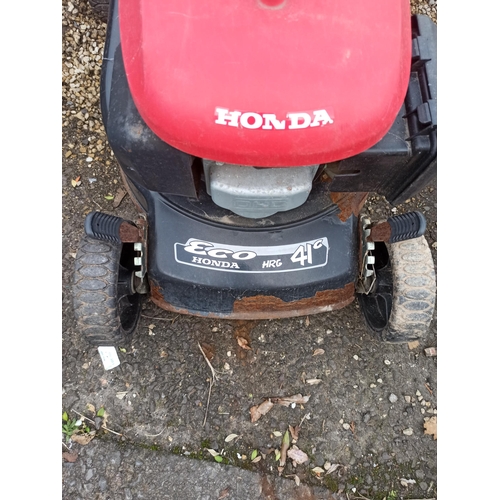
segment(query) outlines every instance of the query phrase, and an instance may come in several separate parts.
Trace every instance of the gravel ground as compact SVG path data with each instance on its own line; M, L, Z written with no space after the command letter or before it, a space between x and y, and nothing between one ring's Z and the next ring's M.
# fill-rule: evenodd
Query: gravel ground
M380 500L393 490L399 498L433 498L437 497L436 440L425 431L437 416L437 357L425 355L424 349L437 346L436 318L428 334L418 345L382 345L368 336L357 303L340 311L303 318L249 322L221 321L168 314L146 301L138 333L133 345L119 352L121 364L116 370L104 371L97 349L89 347L77 333L71 303L71 281L75 255L86 213L96 209L134 220L136 211L127 195L117 204L122 188L119 171L105 137L99 110L99 75L106 26L91 13L85 1L63 2L63 95L62 106L63 278L62 409L73 419L79 413L94 420L94 409L106 408L106 427L122 436L99 429L96 437L126 446L140 446L159 455L176 454L216 462L208 449L217 451L223 462L242 468L278 476L276 455L288 425L301 427L296 445L308 455L309 462L295 466L288 461L281 475L311 486L324 486L339 495L356 494ZM63 459L63 498L122 498L98 471L88 450L90 446L72 442L62 448L78 455L75 463ZM382 198L371 195L365 209L374 219L416 209L425 213L428 221L427 237L435 261L437 252L437 191L435 182L401 206L393 208ZM291 407L276 405L256 423L251 423L249 409L267 397L299 394L310 395L308 402ZM197 344L209 344L215 353L211 362L219 377L212 388L207 412L210 372ZM437 1L412 2L414 12L427 13L436 20ZM247 339L252 349L247 351L238 346L237 336ZM252 450L258 450L259 461L251 463ZM224 440L230 433L239 436L230 442ZM306 382L312 378L322 381L313 385ZM324 472L312 471L319 466Z

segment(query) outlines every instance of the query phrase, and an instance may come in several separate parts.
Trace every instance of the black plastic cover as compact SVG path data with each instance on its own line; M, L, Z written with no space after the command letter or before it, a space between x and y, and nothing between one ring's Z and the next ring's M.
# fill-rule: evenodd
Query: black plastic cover
M135 105L129 89L121 52L117 0L110 3L110 11L101 77L101 108L104 124L110 145L124 173L134 181L150 190L170 194L196 198L201 171L201 165L196 158L169 145L156 136L142 119Z
M375 192L384 196L390 203L397 205L417 193L435 177L437 161L437 27L428 16L416 15L412 17L412 65L408 89L404 104L390 130L381 141L363 153L328 166L328 173L333 177L330 190L340 192Z

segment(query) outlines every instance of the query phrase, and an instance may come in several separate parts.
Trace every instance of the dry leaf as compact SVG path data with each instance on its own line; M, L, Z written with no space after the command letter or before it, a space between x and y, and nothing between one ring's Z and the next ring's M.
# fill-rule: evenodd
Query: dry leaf
M221 500L229 495L231 488L229 487L227 487L219 493L219 495L218 500Z
M282 436L282 433L279 431L273 431L273 435L276 437L278 437Z
M413 341L408 343L408 347L411 351L412 350L418 347L419 345L419 341Z
M259 462L262 458L262 456L260 455L258 456L250 462L255 463Z
M68 462L74 463L77 459L78 458L78 454L76 453L66 452L62 452L62 458L66 460Z
M320 474L325 472L323 468L319 467L316 467L312 469L312 473L313 471L316 475L320 475Z
M424 434L431 435L433 435L434 440L438 439L437 438L437 416L432 416L428 421L424 423Z
M76 179L72 179L71 182L72 186L75 187L80 186L81 184L81 178L79 175Z
M238 336L237 339L238 345L242 348L247 350L251 350L251 348L249 345L248 341L244 337Z
M284 466L286 462L286 454L289 448L290 444L290 437L288 429L283 436L282 444L280 452L280 466Z
M123 392L118 392L116 393L116 397L121 400L124 398L128 391L121 391Z
M300 426L291 427L293 426L289 425L289 426L290 433L292 437L292 440L296 441L297 440L298 440L300 428Z
M102 418L101 427L102 427L106 428L108 419L109 417L109 415L105 410L103 416L102 414Z
M313 378L315 379L307 379L306 382L311 385L315 385L320 383L323 381L320 379Z
M264 415L274 406L273 401L272 403L270 399L268 399L259 405L254 406L250 408L251 420L252 423L257 421L260 417Z
M71 440L81 445L87 445L95 436L95 431L91 431L90 433L86 434L74 434L71 436Z
M297 486L301 485L300 484L300 479L297 474L294 474L290 475L285 475L285 477L289 478L293 478Z
M126 195L127 193L123 188L119 188L117 191L117 192L113 201L113 207L116 208L120 205L123 199Z
M299 449L297 448L299 447L294 446L293 448L288 450L287 455L289 458L299 464L306 463L309 459L306 453L305 453Z
M234 440L240 436L236 434L230 434L225 438L225 442L230 442Z
M305 320L305 327L309 327L310 323L309 316L307 316Z
M95 406L89 403L88 402L86 406L87 408L92 414L93 415L97 414L96 413L96 411Z
M324 354L325 353L324 349L319 348L314 351L313 356L320 355Z
M213 457L220 455L218 454L220 453L212 449L205 448L207 452L208 451L211 455Z
M274 403L285 406L289 406L294 403L299 404L303 404L307 403L310 397L310 395L304 396L301 395L303 394L298 394L290 396L277 398L271 398L271 401Z
M338 468L342 466L339 464L333 464L329 466L327 472L326 470L326 475L331 473L335 471Z
M413 479L410 479L400 478L400 482L402 486L407 487L408 487L409 484L414 484L417 482Z

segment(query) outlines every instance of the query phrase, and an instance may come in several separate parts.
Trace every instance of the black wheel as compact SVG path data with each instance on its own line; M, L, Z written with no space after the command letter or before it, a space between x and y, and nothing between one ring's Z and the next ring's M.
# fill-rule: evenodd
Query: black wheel
M118 244L97 240L85 234L81 239L76 258L73 288L73 301L75 315L79 329L89 343L100 346L120 346L129 343L136 329L140 315L143 295L136 292L134 286L134 252L132 243Z
M374 289L368 294L358 294L358 299L369 329L382 341L392 343L410 342L422 338L428 331L435 310L436 280L434 266L429 246L424 236L391 244L375 243L375 269L376 277Z
M90 6L94 12L101 20L106 21L108 20L109 4L109 0L88 0Z

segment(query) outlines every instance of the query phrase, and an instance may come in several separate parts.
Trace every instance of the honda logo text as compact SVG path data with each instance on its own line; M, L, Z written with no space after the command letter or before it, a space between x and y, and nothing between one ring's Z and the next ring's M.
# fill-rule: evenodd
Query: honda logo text
M323 126L329 124L334 124L333 120L325 109L317 110L310 112L304 112L286 113L286 119L279 120L275 114L250 112L233 111L223 108L215 108L216 117L215 124L250 129L258 129L269 130L302 129Z

